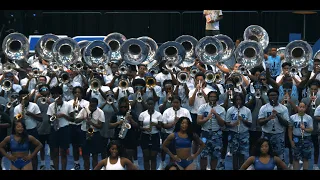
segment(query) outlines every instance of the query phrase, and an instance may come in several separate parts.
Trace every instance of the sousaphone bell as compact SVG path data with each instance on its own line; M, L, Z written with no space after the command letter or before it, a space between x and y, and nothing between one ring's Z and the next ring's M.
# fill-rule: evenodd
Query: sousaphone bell
M179 36L175 41L179 43L185 48L186 54L184 60L181 64L182 67L189 67L194 65L195 59L196 57L195 48L198 43L198 41L195 37L188 35L181 35L183 36Z
M197 56L199 59L203 64L212 65L216 65L217 62L220 62L223 56L223 46L219 39L213 36L206 36L199 40L199 41L196 47L196 52Z
M120 52L123 59L126 64L134 65L138 65L143 63L147 58L149 53L149 49L146 44L146 43L141 40L135 39L136 38L132 38L127 40L121 45Z

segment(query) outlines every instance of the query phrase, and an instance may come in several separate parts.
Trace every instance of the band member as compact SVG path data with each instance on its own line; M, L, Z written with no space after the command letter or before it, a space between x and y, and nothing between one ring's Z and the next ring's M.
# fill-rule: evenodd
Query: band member
M129 101L125 96L118 101L119 111L119 112L114 115L111 119L109 126L111 129L115 128L115 139L120 141L121 144L124 148L128 159L134 162L135 165L138 166L137 153L138 140L139 136L138 131L139 127L138 118L136 114L133 111L129 110ZM122 126L123 123L128 123L132 126L131 127L130 129L126 129L126 126ZM125 136L123 136L122 132L125 132L123 131L127 131ZM120 131L121 133L119 138L119 135Z
M226 113L225 109L221 106L216 103L219 99L219 91L210 91L208 94L208 98L209 102L205 104L201 105L198 112L197 123L202 126L201 139L206 145L204 149L201 154L201 159L200 164L201 170L205 170L207 165L207 158L209 155L211 159L210 166L212 170L216 169L217 163L221 156L222 140L222 136L221 127L223 127L225 123L225 119Z
M285 146L284 141L285 136L284 135L285 129L288 125L288 122L289 116L287 107L279 103L278 104L279 91L276 89L270 89L267 94L270 102L262 106L259 112L258 119L259 117L259 123L262 127L262 137L265 138L269 139L272 146L272 148L277 155L278 156L284 161L284 150Z
M27 130L26 129L26 125L21 121L14 121L12 128L12 133L11 135L6 137L0 144L0 151L3 156L7 158L11 161L11 170L29 170L36 169L31 166L33 166L31 160L35 157L42 147L42 144L33 136L28 134ZM8 146L10 150L11 154L7 154L5 147ZM33 145L36 148L32 148ZM28 152L31 151L31 153Z
M45 145L48 144L49 146L49 138L51 131L51 124L48 117L47 112L49 105L50 104L55 100L50 97L49 85L45 84L41 84L43 85L39 86L38 92L35 96L34 102L38 105L41 112L41 114L42 122L38 123L37 129L38 127L39 140L43 145L43 146L40 151L40 155L41 161L40 170L44 170L46 169L45 162ZM54 161L50 160L50 169L53 169L53 162Z
M4 110L2 106L2 108L0 112L0 142L4 140L8 133L7 129L11 127L11 123L12 124L9 115L2 111ZM1 152L0 154L0 169L1 171L3 167L2 166L2 158L3 156ZM4 147L5 150L7 150L7 147Z
M29 91L27 90L21 90L19 93L20 104L17 105L14 109L14 116L15 116L17 120L23 120L26 125L26 129L29 135L31 135L37 139L39 139L39 137L37 127L38 122L42 122L43 120L41 114L41 112L38 105L32 102L29 102ZM35 171L38 167L38 158L36 155L32 160L32 165ZM33 151L35 147L31 145L31 151ZM20 116L19 118L17 117Z
M174 128L180 117L186 117L190 119L191 119L191 116L189 111L181 106L181 100L179 96L173 96L172 99L172 107L167 109L163 112L163 121L162 119L163 127L163 132L161 132L162 143L163 142L164 142L166 138L167 138L169 134L173 133ZM166 154L162 149L161 154L161 162L158 169L161 170L166 166L165 164L165 160ZM171 152L174 153L175 153L174 141L168 147ZM171 161L173 161L172 158Z
M299 160L303 160L303 170L308 170L309 166L308 160L311 159L312 143L311 132L312 134L313 128L313 120L311 116L307 114L305 114L306 110L306 105L302 102L300 102L298 108L298 113L295 114L291 116L290 117L289 123L288 134L291 145L293 149L293 158L294 156L293 165L293 170L298 170L299 168Z
M230 145L230 151L232 152L233 162L233 168L234 170L238 170L245 160L245 157L248 157L249 149L249 133L248 129L251 125L252 121L252 117L250 109L244 106L244 98L243 94L237 93L236 93L233 100L233 106L228 109L226 115L226 125L229 130L230 137L231 137L229 141Z
M90 152L92 155L92 167L96 166L98 162L98 154L101 153L103 148L101 135L99 131L102 127L102 126L105 121L105 117L103 111L99 108L98 107L98 99L94 98L91 98L89 106L82 108L76 118L75 122L78 123L82 122L81 128L82 132L82 134L81 138L83 143L82 144L82 150L83 150L82 154L84 161L84 169L89 171L90 167Z
M102 170L100 169L107 170L138 170L136 166L128 159L124 157L124 154L125 152L120 143L114 140L108 144L107 158L102 159L95 167L94 170Z
M53 160L55 170L59 170L59 152L61 155L61 164L62 170L66 170L67 162L67 151L69 147L70 141L70 137L69 122L75 121L74 120L73 106L63 100L63 92L62 87L57 86L50 89L52 97L55 101L49 105L47 113L52 124L51 127L51 133L49 139L50 155Z
M144 165L144 169L147 170L156 170L157 162L156 164L157 159L157 155L160 150L160 135L159 130L161 130L162 118L162 114L154 109L155 104L152 98L150 98L146 101L148 106L148 110L144 111L139 115L140 129L142 131L141 136L141 148L143 152Z
M176 163L181 170L195 170L195 165L194 161L202 151L204 149L205 145L204 143L199 137L192 129L192 124L189 118L185 117L180 117L175 127L174 132L170 134L164 142L162 146L162 148ZM176 154L173 154L168 148L169 144L173 141L175 141L175 146ZM193 140L199 147L196 153L192 153L192 144Z
M100 107L98 107L102 110L103 110L105 118L105 122L100 130L100 133L102 137L103 141L103 150L101 154L102 159L106 158L106 157L108 150L107 146L110 138L111 139L114 138L114 129L110 129L109 126L111 119L112 116L118 112L118 102L114 100L114 95L113 91L110 90L106 92L107 98L106 102Z
M148 96L146 93L146 83L144 79L135 79L132 81L132 85L134 89L134 93L129 95L128 99L129 99L131 106L133 112L134 110L136 114L139 114L144 111L147 110L148 105L147 107L146 101L148 97Z
M172 97L173 95L177 95L177 88L174 89L174 84L173 86L172 80L164 80L163 82L162 95L159 102L160 102L159 111L162 113L168 108L172 106Z
M72 146L74 162L74 166L73 169L76 170L80 170L79 155L80 157L80 148L82 144L82 138L81 123L76 124L75 122L69 122L70 136L71 134L70 138ZM89 103L87 100L83 99L84 93L83 87L77 86L75 87L74 87L72 92L74 97L75 98L67 102L73 107L73 109L75 118L79 112L80 112L82 108L86 107L90 104Z
M320 88L320 84L319 80L313 79L315 80L310 80L309 87L310 92L310 96L303 98L304 99L300 100L306 104L306 114L310 115L312 117L313 121L313 130L311 134L314 150L314 159L313 170L319 170L318 164L319 156L319 143L318 134L319 132L318 121L315 116L315 110L320 104L320 97L318 100L317 96L318 92L318 88Z
M264 138L260 138L257 142L257 144L255 147L254 155L249 157L240 168L240 170L246 170L249 166L253 165L254 169L257 170L274 170L275 166L277 166L279 170L280 168L286 170L288 169L285 163L277 156L275 156L273 151L272 146L269 140Z

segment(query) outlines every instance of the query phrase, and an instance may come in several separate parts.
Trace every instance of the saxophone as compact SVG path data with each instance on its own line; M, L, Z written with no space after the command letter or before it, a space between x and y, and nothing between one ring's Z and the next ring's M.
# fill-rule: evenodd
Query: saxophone
M128 130L131 129L131 124L129 123L128 116L129 116L131 112L131 108L129 105L129 109L128 112L127 112L125 117L123 118L123 122L121 126L120 132L119 132L118 136L120 139L124 139L126 136Z
M27 96L22 97L21 106L21 113L19 113L14 117L18 120L16 121L21 121L23 117L24 119L26 112L27 107L26 109L25 104L25 98L29 95L25 95Z
M55 99L54 102L54 114L51 116L50 121L51 123L52 121L55 131L59 130L59 122L57 116L58 109L56 101L57 101L59 97Z

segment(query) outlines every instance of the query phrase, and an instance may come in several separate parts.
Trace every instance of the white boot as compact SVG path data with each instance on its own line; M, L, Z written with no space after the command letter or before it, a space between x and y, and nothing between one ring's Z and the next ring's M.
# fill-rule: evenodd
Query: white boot
M166 165L165 161L161 161L157 170L165 170L163 169L167 166Z

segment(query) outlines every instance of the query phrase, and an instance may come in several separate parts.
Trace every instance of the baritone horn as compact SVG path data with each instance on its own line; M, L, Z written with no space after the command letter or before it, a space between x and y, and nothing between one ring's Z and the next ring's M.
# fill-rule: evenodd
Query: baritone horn
M188 81L189 77L188 73L184 71L180 71L177 75L177 81L178 79L179 83L184 84Z

